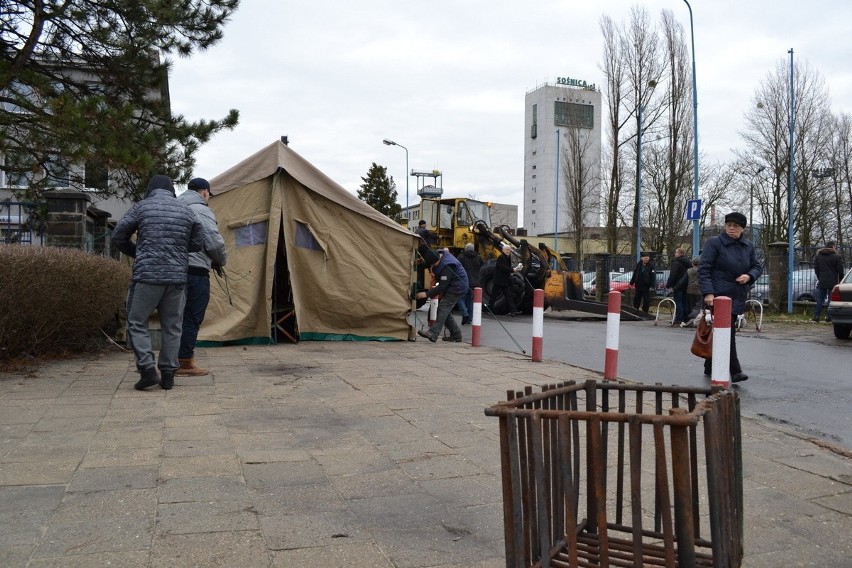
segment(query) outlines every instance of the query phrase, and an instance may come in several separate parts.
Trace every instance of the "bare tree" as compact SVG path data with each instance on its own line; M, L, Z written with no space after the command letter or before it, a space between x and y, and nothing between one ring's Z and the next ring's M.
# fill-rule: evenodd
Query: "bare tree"
M745 114L745 130L740 133L747 146L747 153L766 165L772 182L769 188L760 187L759 201L765 242L786 241L790 221L789 200L789 148L790 70L786 61L781 60L776 67L759 85L754 96L754 108ZM824 213L820 198L819 182L809 173L826 160L830 129L829 97L823 78L806 63L795 63L793 82L795 105L794 123L795 133L794 226L798 243L807 246L811 244L817 227L824 222L820 218Z
M583 234L583 227L590 226L593 198L598 186L599 157L592 155L593 146L589 130L574 126L566 128L564 133L565 146L561 158L561 166L564 189L564 210L570 225L575 227L574 236L574 249L581 263L584 257L582 248Z
M834 239L840 244L852 241L852 185L850 185L850 162L852 162L852 117L847 113L841 113L833 117L831 133L828 150L827 166L822 171L822 177L831 184L830 192L831 210L825 222L819 243ZM846 192L842 191L845 183Z
M661 30L665 60L665 83L659 90L664 93L658 126L652 133L648 154L642 173L647 184L646 193L653 199L646 199L642 217L649 228L644 232L646 245L653 250L664 250L671 253L682 244L687 226L685 218L685 204L691 193L692 171L691 148L692 144L691 71L683 27L675 20L671 11L663 10Z
M637 134L634 138L637 158L636 179L633 210L633 229L638 232L641 221L641 197L640 193L642 173L638 158L641 138L654 129L663 109L660 99L655 97L655 88L661 81L666 68L666 61L662 58L660 40L656 28L651 22L648 12L642 7L634 6L631 10L630 21L625 32L628 87L628 98L632 105L632 114L635 118ZM635 249L638 243L634 243L634 253L639 253Z
M609 172L605 184L604 206L605 212L604 218L607 250L612 253L616 252L619 240L618 230L622 223L620 208L624 172L622 148L628 141L622 133L630 117L623 104L627 87L625 60L623 55L625 38L610 17L604 15L599 23L604 40L603 62L600 67L606 79L604 94L608 104L607 129L608 146L605 152L609 161Z

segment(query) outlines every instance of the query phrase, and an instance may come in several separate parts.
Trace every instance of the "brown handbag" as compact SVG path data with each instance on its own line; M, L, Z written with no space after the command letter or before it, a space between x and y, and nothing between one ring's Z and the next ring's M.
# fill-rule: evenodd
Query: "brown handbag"
M707 359L712 358L712 350L713 328L712 324L708 322L706 316L710 313L706 310L702 310L701 317L697 326L691 347L691 352L695 355Z

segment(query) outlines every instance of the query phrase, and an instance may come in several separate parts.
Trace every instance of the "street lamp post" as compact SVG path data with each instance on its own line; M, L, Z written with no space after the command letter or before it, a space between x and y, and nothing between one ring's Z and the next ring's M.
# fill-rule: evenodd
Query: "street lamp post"
M404 146L388 139L383 139L383 144L390 146L399 146L405 150L406 160L406 218L409 214L408 208L409 210L409 160L408 149Z
M696 75L695 48L693 24L693 15L691 7L688 1L684 0L689 9L692 52L692 81L693 103L693 135L694 139L693 158L694 175L693 186L693 200L699 200L699 194L698 139L697 112L697 90ZM699 249L699 232L700 230L699 219L693 219L693 256L697 256Z
M640 262L641 258L641 193L642 183L641 179L642 167L642 152L641 148L642 128L642 118L643 106L640 99L638 110L637 149L636 193L636 250L635 254L636 258L636 263Z
M636 185L635 216L636 228L636 262L638 263L641 259L641 200L642 178L642 154L643 108L642 94L640 91L639 96L637 115L637 152ZM657 84L655 80L649 80L647 85L652 92Z
M793 48L790 48L788 52L790 55L790 99L789 122L789 184L788 207L789 216L788 225L788 284L787 313L793 313L793 281L794 259L794 169L794 154L795 132L794 126L795 108L794 75L794 61L793 57L794 53Z
M559 255L558 238L559 229L558 224L559 196L559 180L560 158L560 130L556 129L556 166L555 176L556 180L555 189L555 210L554 233L554 251ZM554 260L554 269L556 264Z

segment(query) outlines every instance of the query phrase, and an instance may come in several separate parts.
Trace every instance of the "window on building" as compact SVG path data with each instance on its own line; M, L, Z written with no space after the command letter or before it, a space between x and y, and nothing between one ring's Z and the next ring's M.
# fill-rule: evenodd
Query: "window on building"
M532 201L532 204L535 204L536 202L536 201L534 198Z
M68 164L61 157L55 156L49 159L44 165L45 183L47 187L67 188L71 186Z
M104 190L108 189L108 170L102 163L96 160L88 160L85 164L84 187L94 189L99 189Z
M533 139L537 137L537 104L533 104L532 109L532 121L530 135Z
M591 105L586 105L559 101L555 101L554 114L554 122L556 126L591 129L594 128L594 107Z

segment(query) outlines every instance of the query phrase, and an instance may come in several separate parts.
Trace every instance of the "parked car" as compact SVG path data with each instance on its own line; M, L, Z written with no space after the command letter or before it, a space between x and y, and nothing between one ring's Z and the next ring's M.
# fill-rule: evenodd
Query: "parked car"
M596 292L596 272L584 272L583 275L583 286L584 294L590 296L594 296Z
M852 330L852 269L846 274L841 282L832 289L830 297L830 303L827 309L827 315L831 320L833 327L835 337L839 339L848 339Z
M818 293L817 286L817 278L812 268L793 270L793 296L795 301L802 301L815 302ZM763 274L752 286L749 295L749 299L759 300L763 303L768 303L769 293L769 274Z
M655 270L656 277L655 282L655 295L660 296L668 296L672 292L665 286L671 272L666 268L665 270ZM620 274L610 280L610 291L618 291L622 293L629 288L629 284L632 277L633 271Z
M617 291L624 293L626 289L628 289L630 281L633 274L633 270L628 272L620 273L616 276L610 278L610 292Z

